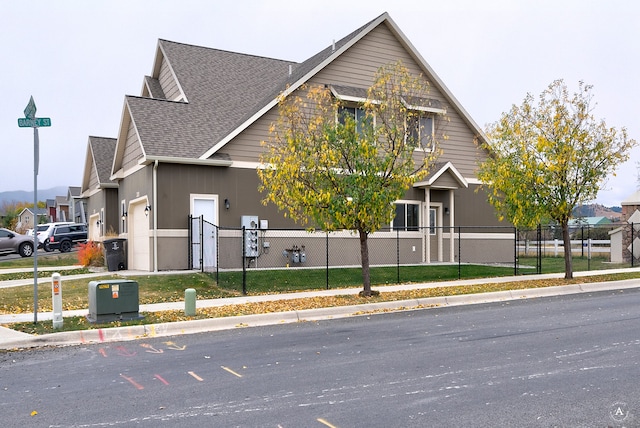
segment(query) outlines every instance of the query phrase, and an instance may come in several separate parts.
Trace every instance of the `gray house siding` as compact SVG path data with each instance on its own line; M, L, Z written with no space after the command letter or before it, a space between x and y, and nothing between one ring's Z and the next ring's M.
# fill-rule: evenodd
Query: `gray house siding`
M118 176L119 189L114 212L116 224L120 223L120 204L123 199L130 214L122 236L128 237L143 260L135 267L163 270L189 268L190 243L188 239L189 221L195 199L217 201L217 224L223 228L240 228L242 215L255 215L269 223L268 230L261 232L261 239L269 239L270 247L256 261L261 266L286 266L289 261L282 252L293 245L306 246L307 266L324 266L327 237L325 233L290 232L281 229L302 228L272 205L263 206L256 169L264 149L260 142L270 139L269 128L278 118L278 107L267 111L227 142L228 133L266 104L256 104L282 83L280 75L289 65L284 62L162 41L158 46L153 82L170 101L189 95L188 103L175 103L132 97L126 98L133 117L129 121L128 108L120 128L112 174ZM420 225L429 225L429 207L435 207L439 229L434 236L425 231L401 231L399 244L396 231L376 232L370 236L371 264L396 264L398 252L403 263L420 263L440 260L449 261L460 256L466 262L471 251L494 260L513 253L499 246L510 233L494 233L488 238L488 229L460 232L461 226L476 225L489 226L500 225L484 194L475 190L476 176L477 161L487 155L475 143L475 133L481 132L443 85L437 88L438 77L429 75L429 69L394 30L395 25L385 14L373 21L381 24L372 29L370 24L361 28L364 36L343 52L340 48L354 39L355 32L337 43L339 57L327 50L292 68L291 83L304 78L309 85L334 84L362 88L370 86L379 67L400 60L415 75L426 73L425 80L432 83L430 97L447 110L447 121L436 115L436 133L444 132L448 138L441 139L439 165L449 161L452 167L434 182L427 180L408 190L402 200L421 202ZM330 234L329 262L333 265L360 265L359 237L344 231ZM219 266L223 268L241 268L240 231L220 230ZM241 64L255 64L261 67L245 74L229 73L231 79L212 79L224 64L224 70L238 70ZM202 165L200 159L205 154L214 160L232 160L231 166ZM196 121L188 112L206 112L207 121ZM148 161L163 159L156 165L141 166L139 161L146 155ZM231 101L223 107L210 101L221 96ZM304 74L319 66L324 67L311 78ZM331 63L321 65L321 58L335 57ZM210 206L210 202L197 200L197 207ZM184 124L193 119L194 126L179 128ZM145 215L144 208L147 204L153 209Z
M129 124L123 158L122 167L125 171L138 165L138 160L143 156L142 150L138 136L132 119Z
M159 82L163 92L168 100L177 100L181 98L181 94L180 89L177 83L166 59L163 56L159 77Z

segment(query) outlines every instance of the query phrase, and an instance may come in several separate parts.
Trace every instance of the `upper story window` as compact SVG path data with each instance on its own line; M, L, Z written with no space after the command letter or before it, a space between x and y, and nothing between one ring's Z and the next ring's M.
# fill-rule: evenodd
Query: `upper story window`
M417 149L421 149L427 151L433 151L434 127L434 117L421 115L421 116L411 118L408 130L411 141L415 143Z
M344 125L347 117L351 117L355 121L356 125L356 130L358 133L362 133L362 124L365 117L365 112L363 108L357 107L341 106L338 110L338 122Z

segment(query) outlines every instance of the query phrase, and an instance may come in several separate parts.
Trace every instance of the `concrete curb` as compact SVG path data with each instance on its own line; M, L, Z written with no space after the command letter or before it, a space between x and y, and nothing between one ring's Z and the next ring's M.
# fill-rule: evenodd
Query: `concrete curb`
M431 308L500 302L524 299L636 288L640 288L640 278L613 282L580 284L474 294L415 299L303 310L220 318L206 319L168 323L53 333L40 336L34 336L19 332L15 332L0 342L0 349L6 350L50 346L63 346L133 340L156 337L167 337L188 334L299 322L307 322L342 318L354 316L364 316L385 311L427 309Z

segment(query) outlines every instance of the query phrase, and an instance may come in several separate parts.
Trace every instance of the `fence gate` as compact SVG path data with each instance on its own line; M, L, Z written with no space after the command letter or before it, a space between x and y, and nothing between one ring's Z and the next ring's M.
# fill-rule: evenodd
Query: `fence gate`
M215 225L207 221L201 216L196 217L190 216L190 226L189 230L190 240L190 268L209 272L216 270L217 262L217 229Z

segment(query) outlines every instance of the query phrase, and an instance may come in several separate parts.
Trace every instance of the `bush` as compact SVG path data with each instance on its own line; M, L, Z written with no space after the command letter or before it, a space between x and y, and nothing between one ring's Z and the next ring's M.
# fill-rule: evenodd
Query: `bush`
M102 245L98 242L90 241L85 242L78 245L78 260L81 265L85 267L89 266L100 267L104 266L104 258L103 254Z

